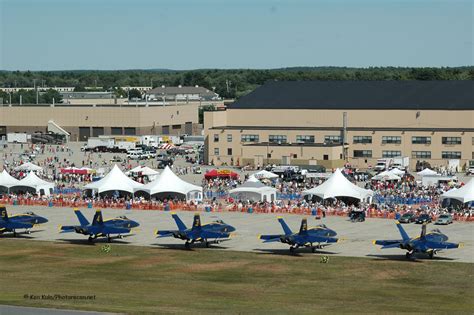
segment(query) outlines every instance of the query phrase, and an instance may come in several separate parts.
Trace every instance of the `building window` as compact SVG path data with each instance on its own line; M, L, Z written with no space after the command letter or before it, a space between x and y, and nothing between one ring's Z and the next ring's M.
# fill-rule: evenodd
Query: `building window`
M396 151L388 150L386 151L382 151L382 157L385 158L390 158L397 157L401 156L401 151Z
M122 127L111 127L111 134L114 135L122 135Z
M134 127L124 127L124 135L136 135L136 128Z
M329 160L329 156L325 154L324 156L323 154L323 160Z
M232 134L227 134L227 142L232 142Z
M259 135L243 134L241 137L241 141L244 142L258 142L259 140Z
M412 151L412 156L413 158L422 159L431 159L431 151Z
M442 144L451 145L461 144L461 137L442 137Z
M296 142L299 143L314 143L315 141L315 136L309 135L297 135L296 138Z
M232 148L228 148L227 151L227 155L232 156Z
M461 159L461 152L457 151L442 151L442 159Z
M297 158L297 154L293 154L293 158L296 159Z
M342 138L339 134L338 136L332 135L326 135L324 139L324 142L327 143L342 143Z
M214 148L214 155L217 155L218 157L219 153L219 148Z
M269 138L269 142L272 143L286 143L287 141L287 136L285 135L270 135Z
M214 134L214 142L219 142L219 134Z
M372 150L354 150L353 153L354 158L361 158L359 157L371 158L372 156Z
M177 125L172 125L172 129L175 130L181 129L181 125L179 124L175 124Z
M401 144L401 137L399 136L383 136L382 139L382 144Z
M412 137L412 144L431 144L431 137L425 137L416 136ZM422 152L424 151L420 151L418 152Z
M359 143L370 144L372 143L372 136L354 136L353 139L353 143L355 144Z

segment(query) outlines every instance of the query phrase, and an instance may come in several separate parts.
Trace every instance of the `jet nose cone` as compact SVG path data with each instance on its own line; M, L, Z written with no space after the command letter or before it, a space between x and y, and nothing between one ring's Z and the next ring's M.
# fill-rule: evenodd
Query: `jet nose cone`
M43 224L48 222L48 219L47 219L43 217L38 217L36 220L38 225L39 224Z
M130 226L133 228L135 228L139 226L140 224L139 223L135 221L131 221Z
M228 226L227 229L228 232L234 232L236 229L232 226Z
M336 232L332 230L328 230L328 235L329 237L333 237L337 235L337 233Z

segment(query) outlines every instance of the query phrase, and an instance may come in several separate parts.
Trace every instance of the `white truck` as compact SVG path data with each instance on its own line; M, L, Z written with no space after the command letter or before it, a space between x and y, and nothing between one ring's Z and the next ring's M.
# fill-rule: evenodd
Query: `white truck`
M393 157L393 162L390 167L391 168L397 168L401 170L406 170L404 169L409 168L410 158L408 157L395 157L394 159Z
M374 168L377 171L383 171L388 169L393 163L393 159L391 158L382 158L384 159L379 159L378 158L377 163Z
M466 170L469 175L474 175L474 160L470 160L468 161L467 170Z
M115 143L115 141L113 138L93 137L89 137L88 140L86 147L86 148L91 149L93 149L97 147L102 147L113 148Z
M25 133L7 133L7 142L10 143L27 143L29 138L30 140L32 136Z

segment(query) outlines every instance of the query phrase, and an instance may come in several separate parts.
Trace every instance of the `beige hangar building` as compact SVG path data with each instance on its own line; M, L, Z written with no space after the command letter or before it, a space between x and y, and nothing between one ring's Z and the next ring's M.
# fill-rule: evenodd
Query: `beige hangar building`
M446 166L449 160L459 160L462 168L474 155L474 81L270 81L230 105L223 111L205 112L204 125L206 144L206 162L218 165L261 165L271 164L294 165L322 165L328 168L342 166L346 161L359 168L367 168L375 165L377 159L410 156L410 168L414 169L417 161L427 161L433 166Z

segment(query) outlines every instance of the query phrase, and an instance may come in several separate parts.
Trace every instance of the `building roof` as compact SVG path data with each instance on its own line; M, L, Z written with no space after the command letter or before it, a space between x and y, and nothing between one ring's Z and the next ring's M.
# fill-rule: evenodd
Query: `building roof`
M203 87L199 86L177 86L173 87L167 86L160 86L162 87L157 87L147 91L147 94L163 94L167 95L186 94L199 94L203 96L207 95L211 95L213 96L217 95L216 93Z
M464 81L270 81L227 107L231 109L406 109L421 110L425 109L452 110L474 110L474 81Z

